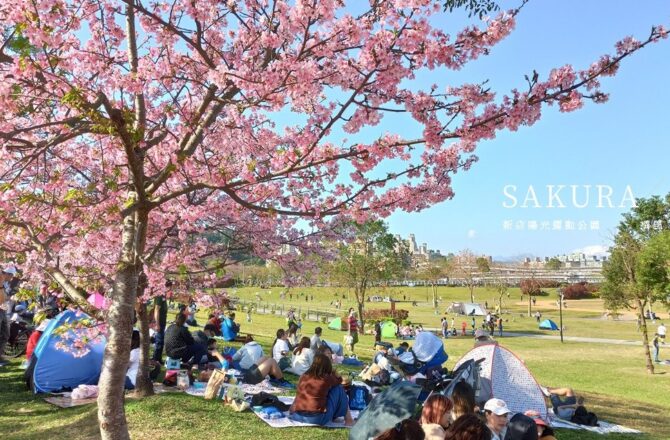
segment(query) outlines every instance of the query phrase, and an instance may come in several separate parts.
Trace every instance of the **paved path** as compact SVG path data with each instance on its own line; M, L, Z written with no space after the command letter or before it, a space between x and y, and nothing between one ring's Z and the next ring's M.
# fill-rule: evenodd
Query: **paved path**
M564 335L564 341L590 343L637 346L643 346L641 341L614 339L596 338L572 336ZM503 331L503 337L522 337L551 340L560 340L560 335L552 335L528 333L516 332L507 332ZM438 334L442 330L435 328L425 328L425 330L432 331ZM468 328L468 335L472 331ZM496 330L494 337L498 334Z
M639 346L643 346L641 341L613 339L582 337L564 335L564 340L574 342L596 343L603 344L624 345ZM560 335L549 335L526 333L504 332L504 337L523 337L553 340L560 340Z

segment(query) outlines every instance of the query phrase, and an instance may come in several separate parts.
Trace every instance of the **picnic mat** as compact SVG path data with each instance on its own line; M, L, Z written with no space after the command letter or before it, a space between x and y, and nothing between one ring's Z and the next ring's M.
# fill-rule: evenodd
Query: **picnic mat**
M73 400L70 396L68 392L62 395L46 397L44 400L48 403L55 405L61 408L69 408L84 405L95 403L97 402L97 397L82 399Z
M351 428L344 425L344 418L338 420L337 422L333 421L324 426L305 423L294 421L286 417L278 419L268 419L262 418L258 413L254 413L263 421L273 428L317 427L330 428ZM294 397L292 396L278 396L279 400L289 405L293 403ZM351 415L354 420L358 419L359 411L351 410ZM288 410L283 414L288 417Z
M283 389L272 385L267 379L262 382L255 385L240 383L236 384L242 391L246 395L255 395L264 392L270 394L279 394L284 391ZM205 392L205 388L196 388L192 386L184 390L187 394L198 397L204 397ZM225 382L222 386L228 388L226 387L234 386Z
M631 434L642 434L642 432L634 429L611 423L600 421L598 421L599 426L591 426L581 425L565 420L558 418L553 414L553 410L549 408L548 413L551 427L556 428L580 430L585 430L600 434L620 433Z

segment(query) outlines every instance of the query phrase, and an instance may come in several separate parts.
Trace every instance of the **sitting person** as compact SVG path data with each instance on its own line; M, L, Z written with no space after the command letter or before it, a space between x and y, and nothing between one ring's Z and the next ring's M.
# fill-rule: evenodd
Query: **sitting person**
M50 321L50 319L44 319L40 324L30 335L27 342L26 349L26 364L30 363L33 352L37 345L42 335Z
M444 439L447 440L492 440L492 432L482 420L478 416L473 413L468 414L465 414L456 419L452 425L446 431Z
M471 385L464 381L455 384L451 397L453 404L452 415L452 422L464 415L475 414L475 392Z
M138 330L133 330L131 338L131 348L128 367L125 380L125 389L129 390L133 390L135 387L137 375L139 369L140 357L140 334Z
M189 363L193 358L193 363L200 364L207 355L207 350L205 345L196 343L190 332L185 326L186 316L182 313L178 313L174 323L167 328L165 334L165 349L167 356L173 359L178 359L185 363Z
M400 373L396 371L393 365L399 363L398 359L395 355L391 346L391 344L379 341L375 346L377 353L373 357L373 362L377 364L382 369L388 372L390 381L392 383L400 378Z
M508 423L508 417L511 412L504 401L496 398L492 398L485 403L484 407L486 423L492 434L492 440L504 440L507 431Z
M418 422L412 419L407 419L397 423L394 427L393 427L374 438L374 440L423 440L426 438L421 426Z
M293 352L293 356L291 362L291 367L286 370L288 372L300 376L306 372L312 364L315 352L311 348L311 340L307 337L302 337L299 343Z
M322 333L322 328L320 327L316 327L314 331L314 334L311 339L310 344L310 348L315 352L319 349L322 343L321 337Z
M453 403L448 397L438 394L433 394L425 401L421 416L421 425L427 440L443 440L445 436L445 430L451 425L451 411L453 408Z
M276 333L276 338L272 346L272 356L282 370L285 370L291 366L291 361L290 357L291 349L285 329L278 329Z
M525 412L524 414L529 417L533 419L536 425L537 433L539 440L556 440L555 434L553 430L545 420L541 418L540 414L538 412L530 410Z
M299 329L297 324L295 323L291 323L288 328L287 335L287 339L291 347L295 347L297 346L299 342L298 335L298 331Z
M497 341L493 340L493 338L483 330L478 328L475 332L474 336L475 340L474 347L478 347L482 345L491 344L497 345L498 343Z
M263 381L267 375L271 376L271 382L276 385L287 388L293 387L293 385L284 380L282 372L275 360L271 358L264 357L262 348L258 343L254 341L252 336L248 335L245 340L245 345L240 348L233 356L233 361L236 362L243 374L243 379L244 383L254 385Z
M545 392L548 392L553 408L554 413L557 417L570 421L577 407L583 405L584 399L581 397L577 397L571 388L557 388L547 387Z
M222 322L219 318L217 314L211 313L210 315L209 313L207 324L210 325L214 326L215 332L215 336L221 336L221 328Z
M221 325L221 333L225 341L243 341L243 339L238 335L240 330L240 325L234 321L235 317L235 313L231 312L228 316L224 317L223 323Z
M505 440L538 440L538 435L537 426L534 420L530 417L520 413L516 413L510 420L507 429Z
M301 376L297 387L296 396L290 408L289 418L296 421L324 426L337 418L344 417L346 426L354 425L349 409L348 398L342 384L342 378L333 370L331 359L321 352L315 355L312 366Z
M402 344L401 342L396 350L395 349L396 356L399 356L404 353L408 351L409 351L409 344L406 342L402 342Z
M212 324L207 323L202 330L196 331L193 335L195 342L202 345L207 346L209 345L209 341L217 334L218 328Z

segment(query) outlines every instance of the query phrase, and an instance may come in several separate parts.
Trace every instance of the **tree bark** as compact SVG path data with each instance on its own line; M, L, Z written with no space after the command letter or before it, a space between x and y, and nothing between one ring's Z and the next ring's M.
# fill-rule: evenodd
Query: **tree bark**
M528 297L528 317L532 317L532 296L529 292Z
M133 314L139 276L142 266L139 256L143 253L146 236L146 225L148 216L146 212L135 211L126 215L123 222L122 247L115 278L113 292L107 318L108 334L99 386L98 407L98 419L102 440L130 440L124 409L124 387L129 358Z
M150 357L150 335L149 328L150 316L145 302L140 299L136 307L140 334L140 361L137 375L134 395L137 397L146 397L154 395L153 383L149 376L151 368ZM144 289L140 288L138 292L138 298L141 298Z
M654 365L652 360L651 353L649 347L647 323L644 315L644 311L642 302L639 298L636 298L636 303L638 312L641 319L641 326L643 341L643 345L645 354L646 362L646 369L649 374L654 374Z
M435 283L432 283L433 304L433 307L436 308L438 307L437 299L437 295Z

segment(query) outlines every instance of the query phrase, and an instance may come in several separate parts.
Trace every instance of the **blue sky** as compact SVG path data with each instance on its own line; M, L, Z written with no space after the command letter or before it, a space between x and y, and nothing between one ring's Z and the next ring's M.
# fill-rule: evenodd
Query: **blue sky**
M611 187L613 205L619 205L628 186L636 198L670 192L670 143L668 138L670 91L667 80L670 69L670 40L665 40L638 53L624 62L618 74L603 81L603 90L611 95L609 102L603 105L588 104L578 112L563 114L554 107L545 109L542 120L532 127L525 127L514 133L503 133L494 140L481 143L477 151L479 162L468 172L455 175L453 181L456 197L420 213L396 213L388 219L392 232L404 235L414 233L418 241L445 252L456 252L464 248L495 256L509 256L526 253L542 256L559 254L590 246L607 246L621 215L631 204L625 200L625 208L598 208L597 184ZM644 40L653 24L670 25L670 2L661 0L638 2L622 1L535 0L530 2L518 17L516 31L494 49L491 55L470 64L460 72L426 75L426 84L455 85L489 79L492 90L503 93L515 87L523 87L524 75L536 69L544 78L552 68L571 63L577 69L585 68L605 53L612 53L615 42L629 34ZM566 208L548 208L547 185L567 185L559 194ZM584 203L587 189L582 185L591 185L589 206L581 209L572 206L571 185L578 185L577 203ZM540 208L520 208L530 185L534 188ZM444 25L451 31L459 30L467 17L456 14ZM502 193L506 185L516 185L517 208L506 208L513 201ZM517 3L502 2L507 8Z

